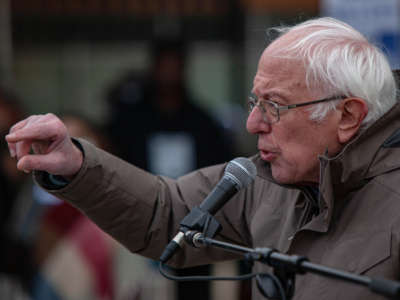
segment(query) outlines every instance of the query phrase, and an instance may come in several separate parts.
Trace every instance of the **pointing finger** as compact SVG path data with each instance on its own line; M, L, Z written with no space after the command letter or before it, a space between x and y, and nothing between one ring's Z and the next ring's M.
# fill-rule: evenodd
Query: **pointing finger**
M10 134L13 133L18 130L23 128L28 125L32 124L36 122L46 121L52 119L57 119L57 118L54 114L48 113L50 114L42 115L32 115L25 119L20 121L11 127L9 131Z
M21 121L20 121L14 125L10 128L9 133L11 133L19 129L24 127L29 121L32 118L30 117L26 119L25 119Z
M15 130L11 133L6 136L6 140L10 143L14 143L19 142L25 140L40 140L55 139L61 135L61 131L59 126L55 126L50 122L40 123L35 123L25 127L20 128Z
M10 154L11 157L15 157L16 153L16 145L13 143L7 143L8 145L8 147Z
M9 131L9 135L12 133L26 126L34 117L35 116L31 116L31 117L25 119L21 121L20 121L11 127ZM7 137L8 135L7 135L5 139L6 139L11 157L15 157L17 153L17 147L15 143L14 142L10 142Z

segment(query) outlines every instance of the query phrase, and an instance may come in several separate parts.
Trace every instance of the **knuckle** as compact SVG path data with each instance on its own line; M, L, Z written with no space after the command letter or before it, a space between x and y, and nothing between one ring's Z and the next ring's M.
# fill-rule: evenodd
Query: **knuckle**
M30 116L25 120L29 123L31 123L39 119L40 117L40 115L32 115Z
M54 122L53 127L57 136L58 137L62 137L66 136L67 132L67 129L63 122L59 119L58 118L54 120Z
M54 121L61 122L59 118L53 113L48 113L45 115L43 116L47 119L45 120Z
M10 128L10 133L15 131L24 124L27 120L27 119L20 121L15 124L11 127Z

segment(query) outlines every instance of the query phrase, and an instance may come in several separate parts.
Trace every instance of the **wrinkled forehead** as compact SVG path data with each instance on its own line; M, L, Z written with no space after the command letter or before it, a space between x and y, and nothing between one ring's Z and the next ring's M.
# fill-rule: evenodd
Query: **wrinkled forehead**
M303 59L295 53L288 53L287 49L292 45L300 38L304 36L304 31L296 31L294 32L289 32L275 40L263 51L258 64L257 72L254 78L253 85L253 91L260 89L268 89L278 85L283 88L284 86L287 88L306 89L306 71Z
M261 85L266 86L271 86L279 83L279 82L291 80L291 78L296 77L301 74L302 76L304 72L300 72L301 65L297 62L293 62L287 59L271 56L268 52L264 52L259 61L257 71L255 75L253 83L254 87L258 87Z
M295 59L290 59L273 55L267 48L263 53L259 61L257 71L254 78L253 85L253 93L262 93L266 90L272 89L278 87L287 89L292 88L301 88L305 87L305 69L301 60Z

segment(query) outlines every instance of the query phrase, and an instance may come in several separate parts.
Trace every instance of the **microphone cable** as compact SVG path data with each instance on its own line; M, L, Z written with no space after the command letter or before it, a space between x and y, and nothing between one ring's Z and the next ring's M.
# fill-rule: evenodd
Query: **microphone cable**
M268 273L250 273L242 275L234 276L176 276L168 273L164 268L165 264L163 262L159 262L159 270L162 275L168 279L176 281L186 282L187 281L237 281L251 279L257 276L262 275L270 278L276 285L278 289L280 296L280 300L286 300L286 295L283 287L279 279L275 275Z

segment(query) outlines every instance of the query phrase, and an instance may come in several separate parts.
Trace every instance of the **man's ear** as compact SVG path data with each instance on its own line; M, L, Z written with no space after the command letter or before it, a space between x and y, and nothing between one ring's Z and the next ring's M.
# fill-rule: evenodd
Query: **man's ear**
M338 130L338 134L339 142L343 144L348 143L359 131L362 122L368 113L368 105L363 99L351 97L344 99L340 106L341 110L341 116L339 121Z

